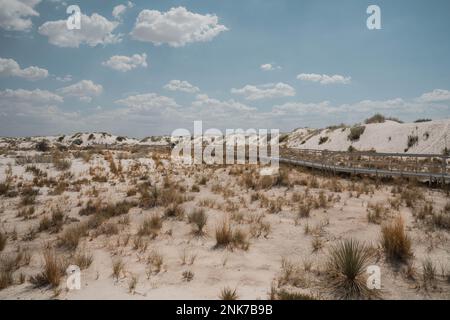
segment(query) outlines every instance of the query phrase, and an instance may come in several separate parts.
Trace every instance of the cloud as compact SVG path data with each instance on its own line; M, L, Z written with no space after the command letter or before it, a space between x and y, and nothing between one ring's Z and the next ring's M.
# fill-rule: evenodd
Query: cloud
M35 103L39 104L54 103L59 103L63 102L63 98L60 96L51 92L44 90L37 89L33 90L18 89L14 90L10 89L7 89L0 91L0 101L9 103L13 102L18 103Z
M34 66L29 67L22 69L16 61L12 59L8 59L0 58L0 75L5 76L14 76L23 78L29 80L33 81L43 79L48 76L48 70Z
M435 90L425 93L420 97L419 98L420 101L432 103L433 102L437 102L450 101L450 91L441 89L435 89Z
M77 30L68 30L66 24L66 20L49 21L40 26L38 30L40 34L48 37L49 43L61 47L74 47L78 48L82 43L92 47L101 44L103 45L116 43L121 41L121 34L113 34L114 29L118 26L118 22L114 21L110 21L96 13L94 13L90 16L81 14L81 29Z
M161 96L154 93L148 93L146 94L132 95L114 102L118 104L128 107L127 112L140 112L157 111L162 109L171 108L176 108L181 107L173 99L165 96Z
M68 74L61 77L62 76L56 76L56 78L55 79L60 82L68 82L72 81L72 75Z
M200 89L186 81L176 80L171 80L171 81L163 87L166 89L172 91L180 91L188 93L195 93L200 91Z
M218 16L209 14L203 15L191 12L183 7L177 7L163 13L155 10L145 10L141 11L136 21L134 28L131 33L132 37L137 40L145 42L151 42L158 46L165 43L173 47L182 47L189 43L210 41L220 33L228 30L225 26L218 23Z
M275 66L272 64L268 63L266 64L262 64L260 67L261 70L266 71L272 71L281 69L281 67L279 66Z
M117 19L121 19L122 17L122 16L128 8L133 8L135 4L129 1L128 1L127 5L121 4L114 7L112 13L113 17Z
M135 54L130 57L126 56L114 56L110 57L107 61L102 62L102 65L118 71L125 72L129 71L136 68L140 66L145 68L148 66L146 60L147 56L144 52L142 55L138 54Z
M206 109L214 114L218 111L222 112L229 111L253 111L257 109L246 105L236 101L232 99L227 101L222 101L215 99L211 98L205 94L200 94L196 96L196 100L192 103L193 107L198 108L202 108Z
M0 3L0 27L7 30L18 31L28 31L32 26L31 17L39 16L38 12L33 9L41 0L2 0Z
M287 84L281 82L276 84L268 84L260 86L247 85L240 89L233 88L231 91L234 94L244 95L246 100L256 100L272 98L284 97L295 96L296 93L294 88Z
M297 79L304 81L315 82L317 82L323 85L334 84L349 84L351 81L351 77L347 77L340 75L334 75L330 76L325 74L319 75L321 74L308 74L302 73L297 76Z
M75 97L84 102L90 102L94 96L98 96L102 93L103 89L102 85L96 84L90 80L82 80L69 86L58 89L57 92L65 96L70 97Z

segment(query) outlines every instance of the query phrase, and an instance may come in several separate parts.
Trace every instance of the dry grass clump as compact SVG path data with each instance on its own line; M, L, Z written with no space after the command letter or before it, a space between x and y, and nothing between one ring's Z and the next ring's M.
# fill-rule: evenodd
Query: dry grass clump
M243 250L248 250L250 244L248 238L248 233L240 228L233 230L230 225L228 219L223 219L216 228L215 233L216 243L215 247L220 248L227 247L231 249L234 248L239 248Z
M44 262L43 268L42 272L30 278L30 282L37 288L48 286L52 288L58 287L65 270L66 265L63 260L58 257L54 251L50 249L46 249L43 254Z
M185 270L184 272L183 270L182 276L183 280L188 282L192 281L194 277L194 273L193 272L189 270Z
M333 293L340 299L361 299L368 298L375 293L366 287L366 279L364 276L369 260L371 256L371 251L364 245L355 240L350 239L343 241L331 249L327 265L328 270Z
M55 168L60 171L65 171L70 169L72 164L72 162L68 159L65 158L65 155L59 152L55 152L52 157L52 162Z
M262 236L266 239L270 233L271 229L271 227L270 223L263 221L264 216L262 215L255 214L250 217L250 235L254 238L258 238Z
M404 223L402 217L398 217L390 223L383 225L381 229L381 244L387 256L390 260L402 262L407 262L413 255L411 247L411 241L409 237L408 237L404 228Z
M39 190L37 189L33 189L32 187L28 186L26 187L24 187L21 192L21 196L22 196L20 204L24 206L33 205L35 202L37 194L38 196Z
M153 214L150 218L146 218L143 222L138 231L138 236L150 236L153 238L155 238L162 227L162 221L161 217L157 214Z
M238 299L237 289L232 289L228 287L226 287L222 289L219 295L219 298L222 300L229 300L229 301Z
M435 286L437 273L436 268L432 260L428 257L422 263L422 277L425 287L427 287L430 285Z
M7 242L7 238L5 234L1 232L0 233L0 252L4 250L5 247Z
M270 300L318 300L318 298L317 297L307 293L300 292L289 290L283 288L278 290L275 286L274 284L271 288L269 296Z
M159 206L163 206L167 207L169 205L176 204L180 204L185 201L185 198L179 191L175 186L171 185L167 188L159 189L155 186L151 187L147 184L141 184L139 188L140 198L140 206L146 208L151 208Z
M150 272L155 273L159 273L161 270L163 265L164 259L163 255L157 251L156 250L152 250L149 255L147 259L147 264L148 264L150 268Z
M446 207L440 212L436 212L434 208L432 203L427 202L418 208L414 208L413 213L417 220L423 221L432 227L438 228L446 230L450 230L450 211Z
M64 223L65 217L65 216L61 209L57 208L53 209L52 213L51 218L48 218L48 216L44 216L40 221L38 229L39 232L46 231L50 232L51 233L57 233L61 230Z
M125 265L122 259L123 258L117 258L113 260L112 267L112 275L118 282L118 280L120 276L123 272L125 268Z
M196 229L192 232L197 235L203 235L204 233L203 229L207 222L208 217L203 208L199 208L195 209L189 214L188 219L189 223L193 223L196 227Z
M367 218L370 223L379 224L385 219L388 212L388 210L381 203L378 203L374 204L369 204L367 208Z
M74 265L76 265L82 270L89 268L93 261L93 255L89 252L82 250L81 250L75 254L72 259Z
M85 223L79 223L77 224L69 227L65 229L59 237L59 245L67 249L72 250L76 249L81 238L87 235L88 229L88 225Z
M226 247L230 245L232 241L233 237L232 231L228 221L225 218L216 228L215 233L216 243L216 247Z
M164 213L164 217L169 218L174 218L178 220L183 220L185 213L183 207L177 204L171 204L165 209Z
M137 275L132 275L128 283L129 293L133 293L134 294L136 288L138 283L139 279Z
M17 253L13 254L4 255L0 256L0 290L4 289L13 284L14 284L14 278L13 273L20 268L24 266L29 265L31 258L31 256L28 251L19 248ZM18 283L23 283L25 279L21 279ZM20 277L23 278L23 276Z

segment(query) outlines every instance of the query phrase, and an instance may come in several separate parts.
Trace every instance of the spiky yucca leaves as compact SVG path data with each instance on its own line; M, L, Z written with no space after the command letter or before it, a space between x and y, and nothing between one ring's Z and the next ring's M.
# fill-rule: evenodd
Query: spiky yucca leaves
M353 239L349 239L341 242L332 248L330 254L327 266L330 278L330 283L333 289L333 293L340 299L363 299L368 298L375 293L366 287L366 279L364 275L369 260L371 256L370 250L364 245Z
M228 287L226 287L222 289L220 294L219 296L221 300L236 300L238 299L238 295L237 294L236 289L232 289Z

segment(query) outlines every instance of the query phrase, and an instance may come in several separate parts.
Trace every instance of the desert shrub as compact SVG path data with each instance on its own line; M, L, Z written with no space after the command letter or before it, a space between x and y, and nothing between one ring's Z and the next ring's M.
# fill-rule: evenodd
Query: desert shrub
M84 251L78 251L73 257L73 264L76 265L82 270L89 268L93 261L93 256L91 253Z
M248 234L243 230L238 228L233 231L232 232L232 242L233 246L244 250L248 250L250 244L248 240Z
M49 249L46 249L43 254L44 259L44 263L42 272L30 278L30 282L37 288L48 286L54 288L59 286L61 279L64 273L65 266L62 260L57 256L55 252Z
M189 271L190 270L185 270L184 272L183 270L182 276L183 280L189 282L194 278L194 276L193 272Z
M227 220L223 220L216 228L215 233L216 243L216 247L224 247L229 245L232 241L232 231L230 227L229 223Z
M350 145L347 150L347 151L351 153L351 152L355 152L358 150L356 148L351 145Z
M363 134L365 130L365 126L355 126L350 129L350 134L349 132L348 139L351 141L357 141L359 140L361 135Z
M317 144L321 145L325 143L329 140L329 137L325 136L324 137L320 137L319 139L319 143Z
M432 284L435 282L437 273L436 268L432 260L428 257L422 263L422 275L423 281L425 285Z
M367 288L364 274L371 255L370 250L364 245L355 240L350 239L342 241L331 249L327 264L327 266L331 280L332 289L334 294L343 299L357 299L366 298L371 295L371 291Z
M221 290L219 297L222 300L237 300L238 298L237 291L236 289L232 289L228 287L226 287Z
M155 250L152 250L149 255L147 259L147 264L149 264L151 268L151 270L150 271L154 273L159 273L161 270L163 265L164 259L163 255L159 252Z
M122 259L120 258L116 258L118 259L113 260L112 267L112 276L118 281L119 278L121 274L124 270L125 269L125 265Z
M307 218L310 216L310 212L312 208L311 203L308 201L304 201L306 202L301 203L298 208L298 217L301 218Z
M380 123L384 123L386 119L382 114L377 113L371 117L365 120L365 124Z
M305 293L290 291L289 291L285 289L276 290L275 288L275 291L271 293L272 299L275 300L317 300L317 298L309 294Z
M175 219L181 220L184 218L185 212L182 206L181 206L177 204L171 204L165 209L164 214L164 216L167 218L177 218Z
M399 217L390 223L383 225L381 231L381 244L388 258L392 260L403 262L407 262L408 259L412 257L411 240L407 235L404 229L404 223L402 218Z
M35 203L36 197L38 195L39 191L38 189L33 189L32 187L28 186L24 188L23 188L21 192L21 205L25 206L32 205Z
M47 141L45 140L41 140L43 141L39 141L35 146L36 150L42 152L46 152L50 150L50 147Z
M195 209L189 214L188 219L189 223L191 223L195 224L196 228L194 231L195 234L201 235L204 234L203 229L207 222L208 217L203 208L199 208L201 209Z
M193 184L191 188L191 192L200 192L200 189L198 185L197 184Z
M72 226L70 226L64 230L62 234L59 237L59 245L66 248L70 250L72 250L76 249L81 238L87 235L88 228L87 224L83 223L79 223L79 224Z
M155 214L150 217L151 218L146 218L143 222L138 231L138 235L141 236L149 236L149 235L155 238L159 231L162 227L162 220L160 216L156 214Z
M409 135L407 139L407 147L408 149L418 144L419 138L417 135Z
M7 242L7 238L6 235L1 232L0 233L0 252L4 250L5 247Z
M64 223L64 219L65 217L63 212L59 208L52 210L52 214L50 219L46 216L44 216L40 221L38 229L40 232L44 231L48 231L51 233L56 233L60 231Z
M380 203L376 203L378 204L369 204L367 208L367 217L369 222L372 223L376 224L380 224L385 217L387 213L387 209Z
M433 119L422 118L420 119L418 119L414 121L414 123L418 123L431 122L432 120Z

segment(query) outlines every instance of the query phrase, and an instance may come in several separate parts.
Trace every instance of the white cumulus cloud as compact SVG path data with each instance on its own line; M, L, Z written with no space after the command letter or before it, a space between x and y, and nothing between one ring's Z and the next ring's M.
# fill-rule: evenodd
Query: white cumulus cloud
M144 53L142 54L135 54L131 56L120 56L118 55L110 57L107 61L102 62L102 65L118 71L125 72L132 70L140 66L146 68L148 65L146 60L148 56Z
M146 94L141 94L128 96L127 98L115 101L116 103L127 107L129 112L142 112L158 110L168 108L177 108L180 106L173 99L165 96L161 96L154 93L148 93Z
M121 39L119 34L113 34L114 29L118 26L118 22L114 21L110 21L104 17L94 12L91 16L81 14L81 29L68 30L66 24L66 20L48 21L41 25L38 30L40 34L48 37L49 43L61 47L79 47L82 43L92 47L101 44L110 44L120 42Z
M200 91L199 87L194 86L187 81L175 80L171 80L171 81L163 87L166 89L172 91L180 91L188 93L195 93Z
M317 82L324 85L331 84L349 84L351 81L351 77L347 77L340 75L336 75L316 74L312 73L310 74L302 73L297 76L297 79L304 81L315 82Z
M89 102L91 101L93 97L99 96L102 93L103 89L102 85L96 84L90 80L82 80L70 86L59 88L57 92L65 96L78 98L80 101Z
M220 33L228 30L226 26L219 24L217 15L208 14L204 15L191 12L183 7L172 8L166 12L162 12L155 10L145 10L141 11L137 18L134 28L131 33L133 38L140 41L149 42L159 45L166 43L173 47L182 47L189 43L205 41L210 41Z
M39 16L39 14L34 8L41 0L0 0L0 27L7 30L18 31L28 31L32 26L31 17Z
M423 94L423 95L418 99L424 102L437 102L450 101L450 91L441 89L434 89L433 91L429 92Z
M234 94L238 94L244 96L246 100L256 100L272 98L284 97L295 96L296 93L294 88L287 84L280 82L281 83L272 84L260 85L262 86L247 85L240 89L233 88L231 91Z
M130 1L126 4L127 5L121 4L114 7L112 13L113 17L117 19L121 19L122 16L128 8L133 8L135 4Z
M276 66L270 63L266 63L268 64L262 64L260 67L261 70L266 71L270 71L282 69L281 68L280 66Z
M31 81L43 79L48 76L48 70L34 66L32 66L22 69L16 61L12 59L8 59L0 58L0 75L5 76L14 76L23 78Z

